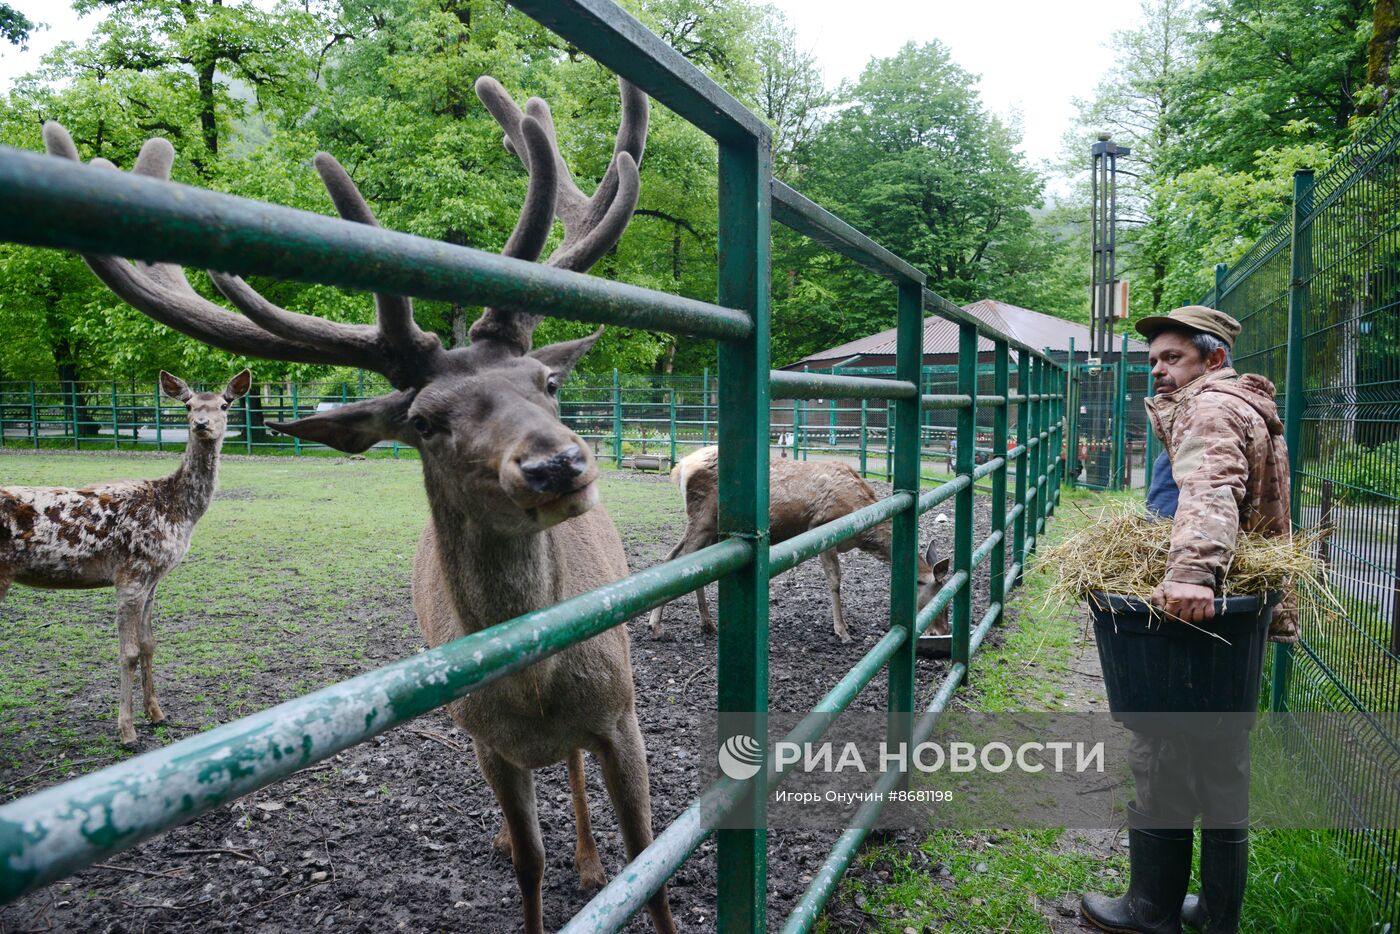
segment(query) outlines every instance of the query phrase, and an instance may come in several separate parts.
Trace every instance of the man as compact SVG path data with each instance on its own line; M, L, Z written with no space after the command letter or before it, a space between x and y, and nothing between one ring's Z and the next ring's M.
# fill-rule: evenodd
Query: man
M1238 375L1230 366L1230 354L1241 327L1231 316L1205 306L1190 306L1139 321L1136 328L1149 340L1149 361L1157 395L1146 401L1149 417L1171 470L1159 459L1148 496L1150 509L1174 520L1165 578L1151 601L1172 616L1196 625L1214 616L1215 595L1232 560L1239 531L1290 535L1288 455L1274 399L1274 386L1260 375ZM1135 734L1130 750L1138 800L1129 804L1130 885L1122 899L1086 894L1081 907L1086 918L1106 931L1176 934L1184 921L1197 930L1218 934L1237 932L1246 879L1248 818L1248 732L1235 732L1206 741ZM1297 642L1296 600L1290 593L1273 615L1269 638L1281 642ZM1201 898L1184 897L1189 879L1194 820L1202 815Z

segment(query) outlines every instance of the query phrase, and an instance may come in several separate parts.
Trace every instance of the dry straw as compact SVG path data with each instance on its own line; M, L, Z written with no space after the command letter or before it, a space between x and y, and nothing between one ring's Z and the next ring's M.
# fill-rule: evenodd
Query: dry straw
M1086 513L1087 524L1058 544L1037 554L1037 569L1056 576L1049 589L1049 601L1059 605L1088 598L1094 592L1125 595L1147 600L1165 577L1173 525L1171 520L1150 518L1134 504L1110 504L1094 515ZM1241 533L1219 596L1252 595L1289 588L1301 584L1315 585L1325 593L1325 565L1314 555L1317 532L1304 531L1288 537Z

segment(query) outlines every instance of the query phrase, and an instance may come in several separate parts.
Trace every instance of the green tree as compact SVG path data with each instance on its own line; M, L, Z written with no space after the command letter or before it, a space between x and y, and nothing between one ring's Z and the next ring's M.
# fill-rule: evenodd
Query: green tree
M1030 210L1041 205L1043 181L1018 152L1019 129L989 114L972 88L976 78L956 64L941 42L908 44L892 57L871 61L857 82L843 91L840 111L820 128L810 147L803 178L809 195L927 273L930 287L957 304L987 297L1030 303L1042 300L1028 283L1045 274L1054 261L1055 244L1048 230L1036 227ZM783 360L891 325L895 308L888 285L843 261L834 262L803 243L784 250L781 240L774 266L781 274L774 288L782 318L803 323L782 349ZM779 338L775 333L774 358L779 360Z

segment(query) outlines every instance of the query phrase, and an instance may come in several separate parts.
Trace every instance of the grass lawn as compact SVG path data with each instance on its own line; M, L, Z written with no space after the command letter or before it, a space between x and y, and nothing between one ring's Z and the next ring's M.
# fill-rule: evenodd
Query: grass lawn
M224 457L217 497L196 528L187 559L158 586L153 619L157 642L155 665L159 696L170 723L148 734L136 702L143 749L243 716L411 653L421 646L410 602L410 565L427 512L419 461ZM14 585L0 608L0 800L24 789L6 786L35 769L66 760L84 772L128 755L116 741L118 650L113 589L50 591ZM84 455L0 453L0 485L82 486L111 479L158 476L174 470L179 456ZM626 541L669 539L680 493L667 482L641 485L604 473L603 495Z

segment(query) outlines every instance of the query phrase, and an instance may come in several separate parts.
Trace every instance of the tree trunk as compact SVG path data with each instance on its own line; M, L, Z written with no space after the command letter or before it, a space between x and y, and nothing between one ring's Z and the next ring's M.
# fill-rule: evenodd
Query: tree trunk
M453 302L451 306L450 317L450 325L452 344L453 348L465 347L468 342L468 336L465 311L461 303Z
M1376 0L1373 18L1372 35L1368 45L1367 84L1377 90L1378 95L1365 109L1365 113L1372 113L1384 107L1392 95L1389 78L1397 42L1400 37L1400 15L1397 11L1397 0Z

